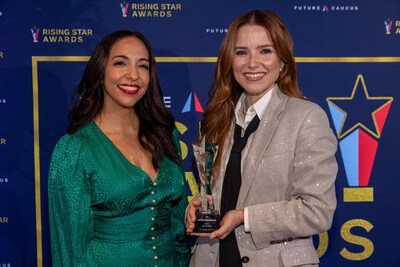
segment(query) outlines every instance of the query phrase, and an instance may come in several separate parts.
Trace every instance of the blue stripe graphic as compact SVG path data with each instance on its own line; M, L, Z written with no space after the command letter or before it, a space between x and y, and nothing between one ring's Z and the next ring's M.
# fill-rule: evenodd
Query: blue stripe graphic
M343 140L339 142L342 156L345 168L345 170L349 186L359 186L359 172L358 174L359 168L358 169L359 163L359 130L357 130L352 133L344 138Z

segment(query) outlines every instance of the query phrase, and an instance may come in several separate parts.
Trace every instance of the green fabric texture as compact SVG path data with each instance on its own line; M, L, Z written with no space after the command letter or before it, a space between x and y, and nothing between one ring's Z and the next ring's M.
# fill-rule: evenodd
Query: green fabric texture
M72 135L68 134L61 137L54 150L50 166L48 186L51 245L53 266L188 266L190 256L184 222L185 210L187 204L186 187L183 168L165 156L161 161L159 173L154 183L145 172L128 161L112 142L93 121ZM177 129L173 134L174 141L180 151Z

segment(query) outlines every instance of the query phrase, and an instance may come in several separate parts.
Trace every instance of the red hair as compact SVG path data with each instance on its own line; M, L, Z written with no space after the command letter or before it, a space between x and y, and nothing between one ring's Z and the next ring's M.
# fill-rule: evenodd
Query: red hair
M243 91L243 89L234 78L232 70L234 51L234 43L238 29L244 25L258 25L263 27L268 31L278 56L285 65L280 74L276 82L283 93L293 97L305 99L299 89L297 79L297 73L292 39L288 30L281 19L275 14L267 10L261 11L252 11L241 15L234 20L230 26L226 35L221 45L214 75L214 80L211 94L208 105L204 113L201 123L201 132L213 143L217 143L221 150L229 133L232 120L235 115L235 107L238 100ZM217 177L221 162L221 157L222 153L218 153L213 168L214 177Z

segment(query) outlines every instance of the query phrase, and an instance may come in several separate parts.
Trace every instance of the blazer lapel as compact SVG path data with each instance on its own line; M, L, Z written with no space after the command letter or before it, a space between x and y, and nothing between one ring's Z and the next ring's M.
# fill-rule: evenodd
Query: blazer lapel
M236 207L239 209L244 209L243 204L255 175L256 171L273 135L279 120L278 121L278 116L285 108L285 106L288 96L282 93L277 86L273 90L271 99L266 110L265 111L258 128L254 133L254 137L250 145L247 156L247 164L242 172L242 183Z

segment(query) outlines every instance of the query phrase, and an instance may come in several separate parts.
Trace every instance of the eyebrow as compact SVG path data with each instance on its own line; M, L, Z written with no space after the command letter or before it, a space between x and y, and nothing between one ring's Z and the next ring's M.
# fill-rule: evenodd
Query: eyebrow
M275 47L271 44L265 44L267 45L263 45L257 46L258 49L262 48L271 47ZM234 49L247 49L247 47L245 46L236 46L238 47L234 47Z
M118 55L116 56L115 56L111 59L114 60L115 58L119 58L120 57L127 60L129 59L127 56L123 55ZM150 61L146 58L141 58L137 61L144 61L148 62Z

